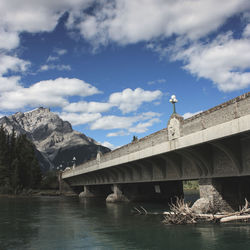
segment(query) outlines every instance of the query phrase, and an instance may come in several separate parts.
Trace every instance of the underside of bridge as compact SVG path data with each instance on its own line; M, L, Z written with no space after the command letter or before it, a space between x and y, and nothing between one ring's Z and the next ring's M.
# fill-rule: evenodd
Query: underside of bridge
M225 177L246 176L250 175L250 133L248 132L217 140L186 148L181 149L131 162L102 169L97 170L80 175L76 175L69 178L65 179L71 186L95 185L131 183L182 180Z

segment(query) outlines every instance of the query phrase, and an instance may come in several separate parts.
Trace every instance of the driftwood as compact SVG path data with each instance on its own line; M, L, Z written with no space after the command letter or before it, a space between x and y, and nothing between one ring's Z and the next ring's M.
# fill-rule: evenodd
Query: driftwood
M199 214L194 212L191 208L189 204L184 202L184 200L177 198L176 202L175 204L171 203L170 206L170 212L160 212L162 213L154 212L149 212L142 206L138 208L134 207L134 212L141 215L164 215L164 223L169 224L195 224L201 222L212 222L216 223L218 222L222 223L234 221L250 221L250 210L249 203L245 198L245 205L236 212L232 213L214 214Z
M237 215L221 218L220 221L221 223L233 221L237 221L241 220L248 221L246 220L250 219L250 214L246 215Z

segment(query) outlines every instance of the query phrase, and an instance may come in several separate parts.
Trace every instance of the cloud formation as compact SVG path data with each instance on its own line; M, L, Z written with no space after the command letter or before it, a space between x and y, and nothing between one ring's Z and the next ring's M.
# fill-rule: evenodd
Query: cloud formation
M107 137L123 136L128 135L132 133L143 133L147 131L149 127L153 126L154 122L155 123L161 122L159 118L161 114L154 112L148 112L133 116L105 116L101 117L92 123L90 127L91 130L98 130L96 129L105 130L110 130L117 129L119 130L115 132L111 132L107 134Z
M250 8L250 4L248 0L240 0L236 1L224 0L219 1L215 0L185 0L168 1L158 0L135 0L131 1L123 0L104 1L96 1L96 6L91 14L81 15L75 12L71 12L68 27L77 27L84 38L95 44L106 44L110 42L115 42L122 45L146 41L162 37L182 36L192 40L198 39L206 35L220 27L229 17Z
M185 1L139 0L130 1L122 0L115 0L111 1L98 1L92 12L81 16L70 13L70 18L68 22L68 27L78 28L82 36L87 40L95 47L108 44L114 42L120 45L134 44L140 42L149 42L148 48L153 49L161 54L175 54L175 58L182 61L186 64L184 68L193 75L211 80L217 86L219 90L226 92L245 88L250 85L248 68L250 63L244 58L249 57L249 51L250 24L247 24L241 38L237 40L232 37L228 39L224 37L217 38L208 44L203 44L199 40L215 32L231 17L237 14L244 13L245 22L250 23L249 15L245 14L250 10L250 2L247 0L232 1L224 0L219 1L213 0L204 0L200 1L189 0ZM175 46L164 46L160 49L159 45L159 41L176 36ZM122 113L131 112L127 104L128 109L121 106ZM151 41L155 41L156 45L152 47ZM151 84L155 82L148 82Z
M225 92L237 90L246 88L250 86L250 73L248 69L250 68L250 39L244 38L238 39L234 39L232 33L231 32L219 36L210 43L206 44L196 43L185 49L180 48L176 49L177 52L173 56L173 60L181 60L185 62L184 68L192 74L200 78L201 77L211 80L218 88L220 90Z
M41 66L39 70L40 71L54 70L63 71L67 71L71 70L71 66L70 65L58 64L45 64Z
M149 81L146 83L149 85L153 85L159 83L166 83L166 79L157 79L159 80L155 80Z
M8 50L16 48L19 44L19 34L22 32L28 32L32 33L39 32L49 32L53 30L57 24L60 17L67 11L72 13L80 11L79 9L83 10L88 7L94 1L90 0L62 0L58 1L40 0L33 1L33 0L13 0L9 1L0 1L0 49L6 49Z
M97 102L89 102L82 101L75 103L71 103L63 108L64 111L71 112L79 112L94 113L105 112L109 110L113 105L109 103Z
M195 113L188 112L184 114L183 113L183 118L186 119L187 119L193 116L202 112L202 109L201 111L193 112Z
M162 96L162 92L160 90L152 91L146 91L140 88L137 88L134 90L128 88L120 92L114 93L110 95L109 99L109 103L113 104L114 106L118 106L118 107L122 112L124 114L128 113L132 111L136 111L144 102L151 102L157 99L158 99Z
M90 84L78 79L74 78L58 78L54 80L41 81L34 84L27 88L21 87L23 86L17 84L18 78L9 78L14 81L11 81L12 87L9 91L3 92L0 96L0 108L4 110L12 110L21 109L27 107L47 106L54 107L62 107L68 105L69 103L66 96L79 96L84 97L89 96L100 93L98 89ZM0 90L3 85L4 87L4 80L2 85L1 83L1 77L0 79Z
M1 54L0 52L0 75L3 75L9 72L25 72L30 65L30 62L23 60L15 56L5 55L7 54Z
M20 40L19 35L23 32L49 32L53 31L62 15L67 12L69 16L66 27L70 30L77 31L95 47L112 43L116 43L120 45L134 44L140 42L149 42L148 49L153 41L157 43L175 37L175 46L181 41L185 48L178 51L175 58L186 63L185 69L195 76L211 80L222 91L232 91L249 87L249 72L245 69L249 67L248 63L238 59L244 55L244 51L249 51L250 23L249 13L250 9L250 0L185 0L163 0L135 0L131 1L123 0L65 0L57 1L39 0L35 1L31 0L14 0L10 1L0 1L0 49L5 51L1 56L9 57L6 52L18 47ZM217 39L211 44L202 44L199 40L210 34L214 34L231 16L244 13L245 30L238 40L231 38L223 43ZM18 67L27 67L22 59L18 62L16 57L10 56L9 60L16 60L12 62L5 59L5 63L1 63L0 73L6 71L6 67L13 67L7 63L12 63ZM41 66L42 71L51 69L56 70L70 70L70 65L57 64L46 64ZM52 62L68 52L63 48L55 48L52 56L48 57L47 62ZM130 112L131 108L118 104L123 113ZM168 52L171 48L166 46L157 52L162 53L163 49ZM233 54L229 56L228 50L232 50ZM230 59L236 56L237 60ZM204 63L198 66L199 61ZM216 63L212 65L211 61ZM231 64L227 62L231 60Z
M81 114L76 113L72 113L62 112L57 114L64 120L68 121L73 125L81 125L91 123L97 120L97 119L101 118L101 114L99 113L79 113Z
M133 90L129 88L120 92L116 92L111 94L109 98L108 102L89 102L83 101L71 103L63 108L66 112L85 112L92 113L105 112L109 111L112 107L116 107L121 110L123 114L129 113L133 111L137 111L144 102L151 102L157 100L162 96L162 92L159 90L151 91L147 91L140 88Z
M91 130L95 130L99 129L103 130L118 129L123 129L130 128L134 123L138 121L139 118L135 116L133 117L124 117L118 116L111 115L107 116L104 116L95 121L90 127Z
M103 141L105 142L99 143L105 147L107 147L111 149L112 150L113 150L119 147L120 146L115 146L109 142L107 141Z

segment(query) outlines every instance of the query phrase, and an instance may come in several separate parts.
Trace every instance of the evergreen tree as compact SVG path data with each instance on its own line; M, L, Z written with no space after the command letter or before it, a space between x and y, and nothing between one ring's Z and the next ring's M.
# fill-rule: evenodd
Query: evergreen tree
M35 188L39 187L42 177L40 167L36 158L35 153L35 148L33 144L27 139L26 135L20 135L18 138L13 130L11 135L7 135L2 127L0 129L0 187L7 187L12 189L16 193L21 190L25 188Z
M11 178L12 176L11 181L11 185L13 189L15 194L17 194L18 190L21 188L21 184L19 176L20 176L20 173L18 161L17 159L14 159L13 163L12 161L12 166L13 172Z
M9 174L7 166L8 156L8 146L7 137L2 126L0 128L0 185L3 186L9 185Z

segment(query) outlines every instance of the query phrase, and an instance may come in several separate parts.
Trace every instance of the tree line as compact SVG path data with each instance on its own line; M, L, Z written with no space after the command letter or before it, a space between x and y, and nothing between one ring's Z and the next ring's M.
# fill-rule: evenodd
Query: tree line
M16 136L14 129L11 134L6 133L3 127L0 127L0 193L14 193L16 194L23 191L25 189L31 189L38 188L41 182L42 176L39 164L36 157L35 152L35 146L27 139L26 135Z

